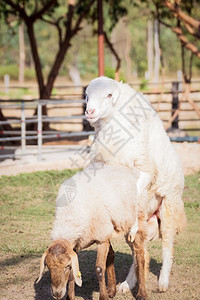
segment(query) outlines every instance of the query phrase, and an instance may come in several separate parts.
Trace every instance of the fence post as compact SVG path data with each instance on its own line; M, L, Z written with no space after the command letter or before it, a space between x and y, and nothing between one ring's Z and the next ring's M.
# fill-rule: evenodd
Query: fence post
M179 100L178 96L179 88L179 82L172 82L172 117L174 113L179 107ZM177 129L179 128L179 123L178 125L179 120L179 116L177 114L177 116L172 123L171 127Z
M21 104L21 145L22 151L21 150L22 157L25 153L26 147L26 138L25 140L26 133L26 129L25 114L25 105L24 100Z
M42 105L39 101L38 99L38 128L37 132L38 138L38 161L41 161L42 159Z
M10 81L10 76L6 74L4 76L4 81L5 93L8 94L9 93Z

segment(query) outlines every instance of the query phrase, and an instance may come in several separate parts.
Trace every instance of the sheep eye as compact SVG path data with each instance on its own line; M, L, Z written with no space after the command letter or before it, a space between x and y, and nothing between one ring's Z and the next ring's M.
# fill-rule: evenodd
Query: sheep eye
M108 96L108 98L112 98L112 94L108 94L107 98Z
M89 98L87 94L86 93L85 98L86 104L88 102Z
M69 270L71 270L71 265L67 265L64 269L65 273L66 272Z

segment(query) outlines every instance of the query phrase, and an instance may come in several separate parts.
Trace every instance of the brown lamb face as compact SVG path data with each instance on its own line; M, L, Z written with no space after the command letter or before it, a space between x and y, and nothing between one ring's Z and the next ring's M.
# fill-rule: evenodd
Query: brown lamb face
M62 240L58 240L53 242L49 248L45 251L41 259L40 268L40 274L39 278L37 282L41 279L46 265L50 271L51 277L51 282L52 294L55 299L61 299L65 296L66 290L66 286L69 280L75 280L76 284L80 286L82 285L82 281L79 269L78 259L77 255L73 250L71 245L68 241Z

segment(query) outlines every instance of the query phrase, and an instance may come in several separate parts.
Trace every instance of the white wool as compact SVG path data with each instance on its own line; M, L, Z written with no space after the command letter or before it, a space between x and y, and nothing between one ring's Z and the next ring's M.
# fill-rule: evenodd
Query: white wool
M70 179L65 181L61 186L58 194L55 220L52 235L53 240L61 238L70 241L74 247L78 250L86 247L95 241L102 242L111 238L112 234L116 231L127 233L136 219L137 193L136 185L139 172L122 166L110 166L99 164L94 164L75 175ZM66 190L72 185L76 187L76 192L74 197L70 203L62 196L66 194Z
M86 91L89 100L87 105L92 108L97 110L99 118L94 124L90 119L91 124L95 129L96 136L92 146L92 150L96 155L95 161L102 161L108 164L123 165L130 167L135 167L148 175L144 175L145 186L149 184L146 180L147 177L152 184L152 190L160 196L169 198L174 200L169 204L175 207L177 212L177 206L183 207L183 203L181 197L184 184L184 179L180 160L164 129L162 122L148 100L142 94L137 92L128 85L104 77L100 77L91 82ZM113 94L117 92L118 97L114 101L102 97L102 95ZM104 113L104 108L105 103L110 115ZM101 106L96 104L101 103Z
M161 222L162 246L163 264L159 279L159 290L164 291L168 288L170 271L172 263L174 237L176 233L181 231L185 226L186 220L182 198L182 193L184 185L184 178L181 163L165 131L162 123L157 114L151 106L150 102L140 93L138 93L128 85L113 80L105 77L100 77L95 79L91 82L86 90L87 98L86 116L91 125L95 128L95 139L92 147L92 151L95 157L94 161L101 161L108 164L119 165L124 165L131 168L134 167L141 171L139 179L137 183L138 192L144 196L138 197L139 203L139 210L146 213L147 209L150 217L156 210ZM127 279L119 288L124 291L128 286L133 288L135 281L129 272ZM137 229L137 226L133 225L130 234L132 240ZM145 198L145 189L148 188L148 192Z

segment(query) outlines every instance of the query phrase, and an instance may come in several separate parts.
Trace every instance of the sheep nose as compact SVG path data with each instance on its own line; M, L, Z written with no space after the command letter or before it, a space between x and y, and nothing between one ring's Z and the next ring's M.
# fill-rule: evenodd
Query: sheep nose
M61 298L62 293L60 292L54 292L53 295L54 299L61 299L62 297Z
M88 109L90 110L86 110L87 115L93 115L95 111L95 109Z
M62 291L56 291L56 290L52 288L52 290L51 288L53 298L59 300L57 299L62 299L63 298L62 295Z

